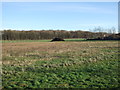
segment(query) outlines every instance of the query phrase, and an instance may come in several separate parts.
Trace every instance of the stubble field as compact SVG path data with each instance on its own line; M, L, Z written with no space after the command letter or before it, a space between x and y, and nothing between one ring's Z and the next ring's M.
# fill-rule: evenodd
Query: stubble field
M11 42L2 43L2 87L5 88L118 88L120 83L119 80L118 65L120 61L119 62L119 57L118 55L120 54L119 50L118 41L85 41L77 42L71 41L73 42L67 41L69 42L13 42L15 43Z

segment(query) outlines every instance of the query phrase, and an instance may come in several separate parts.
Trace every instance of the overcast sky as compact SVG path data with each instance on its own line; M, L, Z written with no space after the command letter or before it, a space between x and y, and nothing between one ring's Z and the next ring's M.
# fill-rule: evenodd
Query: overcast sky
M118 19L118 3L116 2L76 2L4 2L2 5L3 25L3 29L7 29L26 30L31 30L52 29L57 30L55 29L72 30L87 30L100 26L104 28L116 27L117 29Z

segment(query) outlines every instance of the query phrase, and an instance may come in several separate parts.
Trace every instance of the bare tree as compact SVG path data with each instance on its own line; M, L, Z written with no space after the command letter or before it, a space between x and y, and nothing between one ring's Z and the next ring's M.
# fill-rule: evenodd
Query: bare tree
M113 28L108 29L108 33L113 34L117 33L116 32L116 31L115 27L111 27Z
M115 34L116 32L116 31L115 27L110 28L112 29L112 33Z
M95 32L103 32L104 29L102 27L98 26L99 27L96 27L92 30Z

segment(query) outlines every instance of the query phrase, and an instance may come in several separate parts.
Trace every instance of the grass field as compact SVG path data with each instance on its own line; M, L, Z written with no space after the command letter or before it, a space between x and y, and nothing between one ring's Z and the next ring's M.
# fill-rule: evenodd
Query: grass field
M10 43L23 42L50 42L52 39L43 40L45 39L41 40L6 40L0 41L0 42L5 43ZM66 42L71 41L85 41L87 39L80 39L74 38L76 39L65 39L65 41L68 41Z
M66 42L48 42L51 40L47 40L39 41L41 40L32 41L26 40L28 41L6 41L2 43L2 64L3 62L2 68L3 72L2 73L2 82L3 88L119 88L120 81L119 80L118 65L120 61L118 55L120 54L118 45L118 41L86 41L82 40L78 42L80 40L66 39Z

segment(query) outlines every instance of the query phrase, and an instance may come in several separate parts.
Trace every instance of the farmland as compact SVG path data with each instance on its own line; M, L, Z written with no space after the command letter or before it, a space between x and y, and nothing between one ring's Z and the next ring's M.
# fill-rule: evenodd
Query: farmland
M64 42L48 42L51 40L47 40L39 41L40 40L33 41L35 40L27 41L3 41L2 46L2 87L5 88L118 88L120 83L119 81L119 77L118 70L119 59L118 55L120 54L119 50L118 41L87 41L81 40L80 43L78 39L72 40L74 39L66 39L66 41Z

